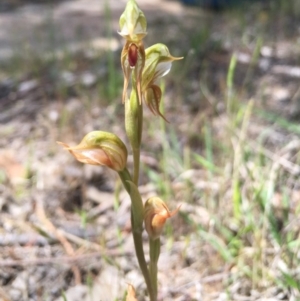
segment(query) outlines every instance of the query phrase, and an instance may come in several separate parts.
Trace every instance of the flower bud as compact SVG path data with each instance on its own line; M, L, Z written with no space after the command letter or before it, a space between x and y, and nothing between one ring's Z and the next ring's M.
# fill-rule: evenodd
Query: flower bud
M123 142L115 135L111 133L107 132L98 131L94 131L87 134L82 140L79 145L74 147L70 147L66 144L61 142L56 142L63 146L80 162L93 165L103 165L108 167L116 171L122 171L125 167L127 163L127 149Z
M127 40L135 42L141 41L145 36L148 33L146 32L147 26L147 22L143 12L140 9L137 4L135 0L129 0L127 3L125 10L121 16L119 22L120 27L121 31L118 33L122 36Z
M150 238L154 240L160 237L161 233L162 233L163 227L167 219L173 216L178 212L180 207L179 207L171 213L170 211L166 205L160 198L156 197L152 197L147 200L144 206L144 218L145 228Z

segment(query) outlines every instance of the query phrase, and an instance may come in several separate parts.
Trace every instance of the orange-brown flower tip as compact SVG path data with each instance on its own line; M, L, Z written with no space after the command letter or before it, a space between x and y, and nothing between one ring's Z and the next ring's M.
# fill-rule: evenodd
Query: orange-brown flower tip
M167 219L173 216L179 211L180 207L180 206L175 210L171 212L168 208L167 206L160 198L156 197L152 197L147 200L144 206L144 218L145 228L150 238L154 240L160 237L161 233L162 233L163 227Z
M68 147L70 146L65 143L58 141L56 141L56 143L62 146L66 149L70 148Z
M136 297L136 293L134 288L133 285L129 284L128 285L127 292L126 301L137 301Z
M61 145L73 155L75 159L82 163L94 165L103 165L108 167L116 171L122 171L126 167L127 161L127 149L123 142L115 135L111 133L98 131L94 131L87 134L80 143L76 146L72 147L62 142L56 142Z
M107 155L103 150L99 149L95 149L83 148L80 144L76 146L72 147L70 147L66 144L61 142L56 142L61 145L67 150L74 156L76 160L82 163L93 165L104 165L113 169L113 164Z

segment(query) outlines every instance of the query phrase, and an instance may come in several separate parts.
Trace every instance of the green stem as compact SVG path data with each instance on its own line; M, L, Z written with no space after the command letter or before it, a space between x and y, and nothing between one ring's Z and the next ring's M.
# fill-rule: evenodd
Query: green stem
M119 172L119 175L122 182L126 190L129 194L130 196L130 189L131 189L130 185L130 181L132 181L131 176L127 168L125 168L125 169Z
M140 233L133 232L134 243L135 247L136 255L138 259L139 265L142 271L147 287L150 299L150 301L157 301L157 296L155 288L156 285L152 281L145 259L143 247L142 234Z
M138 95L137 90L135 90L136 94L138 108L137 109L137 124L138 138L138 142L139 146L137 149L133 149L134 165L134 171L133 182L138 186L139 175L140 169L140 149L142 137L143 125L143 109L142 104L138 98Z
M160 253L160 240L159 238L154 240L153 241L150 237L149 241L150 249L150 262L149 269L151 281L153 285L155 296L156 299L157 297L157 291L158 293L157 286L157 272L158 274L157 265Z
M137 92L135 79L133 75L132 80L132 90L129 99L125 103L125 124L126 132L130 142L132 148L133 154L134 165L133 176L133 183L138 186L139 175L140 167L140 148L142 136L143 120L143 108Z
M140 229L139 225L135 225L134 212L134 210L131 210L131 215L132 231L134 242L135 250L139 265L146 283L146 284L150 299L150 301L157 301L156 293L155 292L149 272L145 258L144 251L143 247L142 232ZM119 175L125 188L129 194L131 198L135 194L130 190L132 190L132 186L130 184L132 181L129 171L125 168L123 171L119 172ZM132 200L132 204L135 203L140 200Z
M138 185L139 177L140 161L140 148L136 148L138 149L133 149L133 159L134 163L133 178L133 182L137 187Z

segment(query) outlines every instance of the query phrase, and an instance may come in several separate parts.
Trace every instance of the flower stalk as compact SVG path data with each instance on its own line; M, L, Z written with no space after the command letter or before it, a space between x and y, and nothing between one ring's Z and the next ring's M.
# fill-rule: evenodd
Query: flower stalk
M125 188L130 196L132 205L131 208L131 218L132 230L135 248L137 259L146 283L147 289L149 293L150 299L152 301L156 301L155 290L153 286L154 285L151 280L147 264L145 258L143 244L142 236L143 226L143 203L140 195L138 190L135 185L131 180L130 172L126 169L125 169L119 173L120 178Z
M158 291L158 287L157 278L158 269L157 264L158 266L158 261L160 253L160 247L161 245L160 238L157 239L153 239L149 238L149 245L150 249L149 254L150 252L150 258L149 269L151 281L153 284L153 289L156 296L157 296Z

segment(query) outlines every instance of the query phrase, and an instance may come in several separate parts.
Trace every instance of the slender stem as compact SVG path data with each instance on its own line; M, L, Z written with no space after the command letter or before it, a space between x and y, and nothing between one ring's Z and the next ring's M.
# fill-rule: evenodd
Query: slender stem
M127 169L119 173L123 183L131 198L132 205L131 214L132 231L134 242L137 259L145 280L149 294L150 301L157 301L157 285L152 282L145 258L143 246L142 233L142 227L143 221L138 218L143 216L143 206L141 198L137 188L139 179L140 167L140 151L143 126L143 111L142 102L139 98L139 94L137 90L137 77L136 72L133 72L132 79L132 89L130 99L125 102L125 124L126 132L132 148L134 165L133 163L133 182ZM131 181L136 186L132 186L132 183L128 183L127 181Z
M157 296L155 288L155 284L152 281L145 259L143 247L142 234L133 231L133 235L135 248L137 258L145 280L147 287L150 299L150 301L157 301Z
M125 105L125 124L126 132L130 142L133 153L134 166L133 173L133 183L138 186L139 175L140 165L140 149L142 136L143 118L143 109L142 105L139 100L137 90L133 82L133 87L130 95L130 99L126 100Z
M129 194L130 196L130 186L129 181L132 181L131 176L127 168L125 168L125 169L119 172L119 175L124 187L125 187L126 190Z
M146 284L150 299L150 301L157 301L156 293L155 292L149 272L145 258L143 246L142 233L143 232L139 230L139 227L136 227L134 218L133 214L133 210L131 210L131 217L132 231L134 242L135 250L139 265L146 283ZM123 171L119 172L119 175L125 188L131 197L132 197L130 182L132 182L132 180L129 171L125 168Z
M133 159L134 163L133 178L133 183L138 186L139 177L140 161L140 148L136 148L138 149L133 149Z
M133 85L134 87L132 91L136 94L134 99L137 112L137 127L136 129L137 133L138 147L133 147L133 153L134 165L133 182L138 186L139 177L140 169L140 150L142 137L143 125L143 109L141 99L140 101L135 80L133 76Z
M157 284L157 272L158 274L157 265L160 253L160 240L159 238L154 240L153 241L150 237L149 241L150 249L150 263L149 268L150 276L154 291L156 300L157 298L157 291L158 293Z

